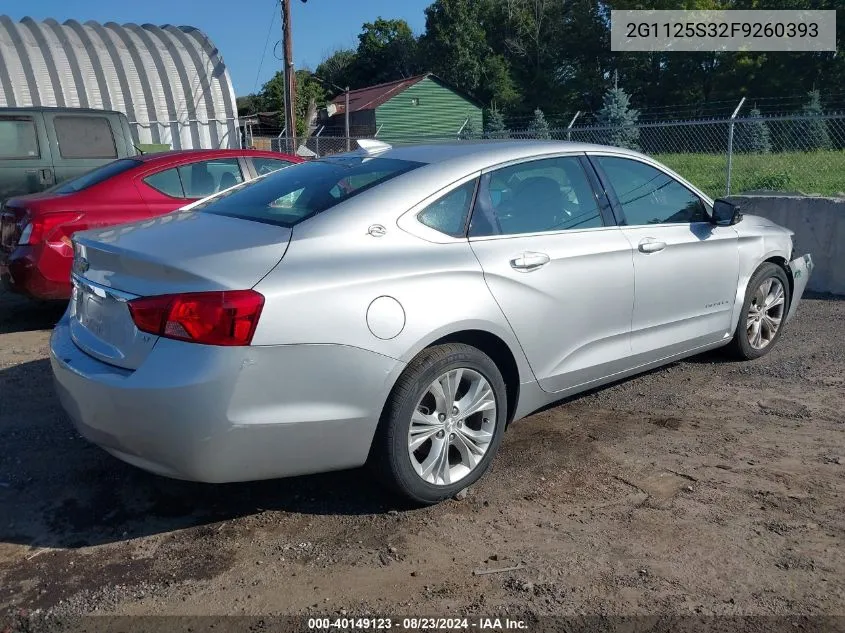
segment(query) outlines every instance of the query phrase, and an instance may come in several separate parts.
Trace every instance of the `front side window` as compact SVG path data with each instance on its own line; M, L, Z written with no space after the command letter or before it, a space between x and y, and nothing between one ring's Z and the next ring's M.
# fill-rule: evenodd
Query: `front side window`
M178 169L184 191L185 197L193 199L203 198L243 182L243 176L237 158L227 159L222 158L203 161L181 166Z
M251 159L257 175L264 175L292 165L293 163L284 160L258 157L255 157Z
M17 116L2 116L0 120L0 158L7 159L31 159L40 157L40 153L35 123L31 117Z
M97 158L117 158L117 151L110 123L107 118L94 116L56 116L53 120L57 140L61 157L74 159Z
M475 190L477 178L459 186L430 204L417 215L417 219L423 224L442 233L455 237L460 237L464 235L467 216L471 206Z
M627 158L604 156L597 156L592 158L601 166L615 192L624 213L626 224L632 226L658 224L708 222L709 218L703 202L699 197L682 184L660 170L645 163Z
M350 157L317 160L294 165L248 183L242 187L225 193L193 208L204 212L289 227L345 201L358 194L423 165L423 163L395 159L354 156Z
M559 157L532 161L505 167L484 175L472 218L469 235L473 237L496 235L509 235L602 227L603 223L595 193L577 157Z

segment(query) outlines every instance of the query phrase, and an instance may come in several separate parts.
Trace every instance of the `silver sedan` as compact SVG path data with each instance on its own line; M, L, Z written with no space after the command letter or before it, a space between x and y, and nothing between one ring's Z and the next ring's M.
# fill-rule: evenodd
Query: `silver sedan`
M723 345L743 360L760 357L774 346L798 304L813 265L809 254L795 255L790 231L759 217L745 216L725 200L713 201L675 173L644 155L616 148L568 143L515 141L399 147L363 140L359 151L292 166L163 217L76 235L72 301L51 337L52 366L61 402L82 435L124 461L161 475L208 482L256 480L371 465L386 484L418 503L437 503L476 481L489 467L508 424L555 400Z

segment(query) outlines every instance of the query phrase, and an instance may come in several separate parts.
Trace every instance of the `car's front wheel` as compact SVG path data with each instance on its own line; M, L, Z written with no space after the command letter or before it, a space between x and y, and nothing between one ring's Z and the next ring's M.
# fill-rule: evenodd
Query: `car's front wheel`
M386 405L373 446L370 460L383 482L413 502L427 504L435 503L450 497L479 479L487 470L499 447L507 418L506 390L501 374L496 365L486 354L471 346L458 343L449 343L428 348L410 363L397 382Z
M758 358L769 352L781 334L791 297L787 275L783 268L773 263L767 262L760 266L751 278L747 287L746 294L739 320L731 345L733 353L740 358L748 360Z

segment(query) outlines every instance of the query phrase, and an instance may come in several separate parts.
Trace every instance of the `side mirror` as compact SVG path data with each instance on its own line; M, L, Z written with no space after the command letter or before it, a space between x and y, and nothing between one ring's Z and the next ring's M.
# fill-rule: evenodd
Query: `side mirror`
M713 204L712 223L718 226L728 226L737 224L743 217L738 206L724 199L716 199Z

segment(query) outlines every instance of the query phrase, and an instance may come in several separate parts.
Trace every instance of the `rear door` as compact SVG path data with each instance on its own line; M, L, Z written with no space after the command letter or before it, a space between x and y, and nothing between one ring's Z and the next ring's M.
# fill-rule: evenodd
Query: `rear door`
M18 114L0 114L0 203L14 196L38 192L51 186L54 182L51 149L45 130L43 114L37 112Z
M636 288L631 337L632 352L643 364L725 339L730 334L733 308L737 290L739 268L738 233L732 226L714 226L710 221L710 204L696 192L659 166L630 156L591 154L590 158L605 184L620 218L623 233L632 247Z
M630 327L634 296L634 281L631 246L613 220L606 198L598 190L595 175L584 168L589 166L583 156L572 155L518 162L483 173L469 231L469 241L483 269L485 280L519 340L542 389L549 392L562 392L626 369L630 353Z
M44 116L52 151L56 183L75 177L113 160L124 154L118 152L118 139L122 142L123 133L121 129L115 130L109 116L105 114L61 112L46 112Z

